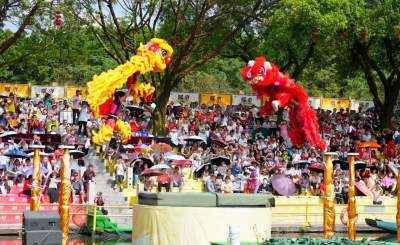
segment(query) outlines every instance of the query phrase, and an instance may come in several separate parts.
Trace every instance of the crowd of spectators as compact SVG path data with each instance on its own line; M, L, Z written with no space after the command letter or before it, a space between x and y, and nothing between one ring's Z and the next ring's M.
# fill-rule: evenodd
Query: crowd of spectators
M82 156L87 153L90 146L90 137L87 126L93 127L96 123L88 108L87 104L82 98L81 92L77 91L75 96L67 100L56 100L49 94L42 96L38 95L34 98L17 98L14 94L1 95L0 104L0 135L1 139L0 148L0 194L12 193L14 189L18 191L22 188L22 194L31 195L32 179L32 157L10 157L6 155L12 149L32 156L32 150L28 145L41 145L45 148L40 152L41 168L40 186L42 191L41 198L49 197L50 203L58 202L58 191L60 180L61 157L64 152L57 147L62 144L74 145L78 151L85 154L73 158L71 175L72 193L78 197L77 202L85 201L85 194L87 190L88 181L94 181L95 176L93 166L85 163Z
M316 171L324 167L322 152L309 145L293 146L288 135L290 128L287 111L283 110L274 115L260 116L257 106L249 105L226 106L220 105L209 106L193 103L189 105L170 103L167 108L167 116L166 120L171 144L180 155L191 161L189 176L204 181L205 191L229 193L246 192L272 192L278 194L273 188L271 179L276 175L283 175L292 180L298 194L322 195L324 191L323 180L323 171ZM62 151L57 148L58 144L75 145L78 150L87 151L90 146L90 129L96 128L99 123L93 116L78 90L76 95L68 100L54 100L48 93L43 97L21 99L11 94L0 99L0 137L6 137L10 131L20 134L33 134L33 139L9 139L0 143L0 193L9 193L14 185L23 186L24 193L29 194L33 176L27 170L32 167L32 160L28 159L8 158L4 154L14 147L29 153L29 144L41 144L46 146L40 163L46 171L42 172L42 187L44 192L49 194L51 202L56 202L59 182L59 170ZM367 108L358 111L342 110L317 110L321 133L328 146L328 151L337 153L336 160L346 160L347 154L351 152L359 153L358 159L366 164L365 168L356 169L356 179L362 193L373 196L377 201L382 194L392 195L397 188L395 178L397 171L393 166L397 165L400 155L400 136L398 111L393 120L391 127L381 131L377 114ZM154 181L158 182L158 191L184 186L183 167L175 167L154 179L148 176L141 176L142 171L154 164L170 164L166 155L145 151L135 155L117 154L116 148L110 144L106 149L116 156L115 181L113 188L122 190L123 182L128 170L132 170L135 181L142 180L147 191L154 190ZM136 111L131 102L117 114L122 119L129 122L134 136L148 137L151 126L151 105ZM89 181L94 181L95 177L93 166L86 164L82 158L73 159L71 179L73 193L81 197L81 201L85 201L85 195ZM347 202L348 174L346 170L335 164L334 177L337 202ZM368 141L378 142L383 147L370 149L358 148L358 143ZM49 136L44 143L41 134L62 136L57 143ZM217 157L221 160L210 164L211 160ZM142 159L150 159L149 164Z

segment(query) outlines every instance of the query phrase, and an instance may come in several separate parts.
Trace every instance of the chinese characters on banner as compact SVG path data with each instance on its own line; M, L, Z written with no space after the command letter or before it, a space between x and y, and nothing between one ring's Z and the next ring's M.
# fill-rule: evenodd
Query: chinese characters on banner
M63 99L64 97L65 90L64 87L60 86L39 86L34 85L30 87L32 88L31 89L30 93L32 98L38 97L36 96L42 97L47 93L51 95L52 98L59 99Z
M351 101L350 99L332 98L321 98L320 107L325 110L333 110L335 107L337 110L344 109L350 109L351 107Z
M8 95L11 93L15 94L18 97L29 97L29 85L27 84L11 84L1 83L0 86L0 94L9 96Z
M224 94L208 93L203 93L201 94L200 95L200 102L201 104L212 105L216 104L221 105L231 105L232 103L232 95L228 94Z

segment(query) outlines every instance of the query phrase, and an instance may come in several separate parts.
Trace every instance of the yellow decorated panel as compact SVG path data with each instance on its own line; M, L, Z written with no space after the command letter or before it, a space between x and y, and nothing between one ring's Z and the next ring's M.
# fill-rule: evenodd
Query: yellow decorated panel
M340 109L346 109L351 108L351 101L350 99L334 98L321 98L321 109L328 110L332 110L335 108L339 110Z
M232 95L228 94L209 93L204 93L200 94L200 103L203 104L211 105L215 104L222 105L231 105L232 103Z
M27 84L13 84L1 83L0 86L0 94L8 95L11 93L15 94L19 97L29 97L29 85Z
M78 90L81 91L82 98L86 98L88 94L88 90L87 87L71 86L66 86L65 89L65 97L67 98L71 98L76 95L76 91Z

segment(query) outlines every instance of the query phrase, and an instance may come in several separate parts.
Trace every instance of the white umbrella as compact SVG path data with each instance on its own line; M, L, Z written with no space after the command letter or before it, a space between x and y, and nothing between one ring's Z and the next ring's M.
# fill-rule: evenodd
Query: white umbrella
M133 145L129 144L125 145L123 145L123 148L126 149L132 149L135 147Z
M185 160L185 157L181 156L182 155L178 155L174 154L176 155L170 155L165 157L166 160L173 160L171 161L180 160Z
M158 164L153 166L149 169L170 169L170 166L166 164Z
M18 133L14 131L6 131L0 134L0 138L8 136L15 135Z
M198 136L191 136L187 137L183 140L188 141L198 141L205 142L204 139Z
M46 156L46 157L50 155L44 152L39 152L39 156ZM32 152L28 154L29 157L33 157L34 156L34 152Z

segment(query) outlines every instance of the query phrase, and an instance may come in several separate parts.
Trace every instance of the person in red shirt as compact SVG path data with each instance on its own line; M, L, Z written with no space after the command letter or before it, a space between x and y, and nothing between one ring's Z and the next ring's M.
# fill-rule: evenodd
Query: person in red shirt
M164 187L165 187L167 192L170 192L170 185L171 181L170 177L167 173L165 169L162 170L162 175L158 176L157 179L158 186L157 188L158 192L161 192L163 186Z

